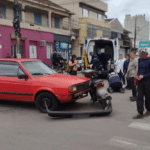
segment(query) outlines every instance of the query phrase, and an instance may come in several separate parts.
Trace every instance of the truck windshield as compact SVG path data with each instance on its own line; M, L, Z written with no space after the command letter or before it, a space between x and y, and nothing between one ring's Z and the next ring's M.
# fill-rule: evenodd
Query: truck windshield
M52 69L43 63L44 62L38 61L25 61L20 63L24 64L23 65L28 71L31 75L35 77L40 76L49 75L57 73Z

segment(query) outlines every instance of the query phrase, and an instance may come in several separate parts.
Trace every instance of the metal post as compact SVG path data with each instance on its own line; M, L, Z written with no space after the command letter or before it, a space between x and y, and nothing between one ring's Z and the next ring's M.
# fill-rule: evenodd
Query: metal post
M21 58L20 47L20 39L21 38L17 37L17 58Z
M134 43L134 51L136 47L136 41L137 31L136 27L137 29L137 17L136 15L135 22L135 30Z
M21 58L20 47L20 33L17 32L16 34L17 36L17 58ZM15 18L17 15L19 20L19 12L18 9L15 13ZM14 0L14 5L18 5L18 0ZM20 24L19 25L20 27ZM20 32L20 31L19 30L19 32Z

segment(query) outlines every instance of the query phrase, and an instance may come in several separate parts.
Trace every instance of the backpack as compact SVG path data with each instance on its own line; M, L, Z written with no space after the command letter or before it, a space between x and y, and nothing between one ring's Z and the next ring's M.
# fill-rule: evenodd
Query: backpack
M71 73L72 69L72 67L70 67L68 62L64 64L64 68L65 72L70 73Z

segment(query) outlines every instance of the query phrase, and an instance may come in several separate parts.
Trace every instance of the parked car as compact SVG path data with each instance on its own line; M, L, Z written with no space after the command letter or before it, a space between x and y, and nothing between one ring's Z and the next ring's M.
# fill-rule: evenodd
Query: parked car
M46 112L45 102L47 103L49 111L50 110L56 110L58 106L59 103L64 103L68 102L75 101L82 98L83 96L87 96L87 94L90 88L90 82L91 80L89 78L73 76L69 75L59 74L39 60L35 59L0 59L0 100L9 100L24 101L35 102L38 109L42 112Z

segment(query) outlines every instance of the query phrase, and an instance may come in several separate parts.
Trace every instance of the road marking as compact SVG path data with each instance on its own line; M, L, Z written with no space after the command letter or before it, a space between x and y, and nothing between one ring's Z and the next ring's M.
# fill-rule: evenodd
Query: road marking
M136 150L150 150L150 144L147 142L143 142L134 140L121 137L114 136L111 140L108 141L108 144L114 146L124 148Z
M127 127L129 127L143 130L150 131L150 125L148 124L140 123L134 122Z

